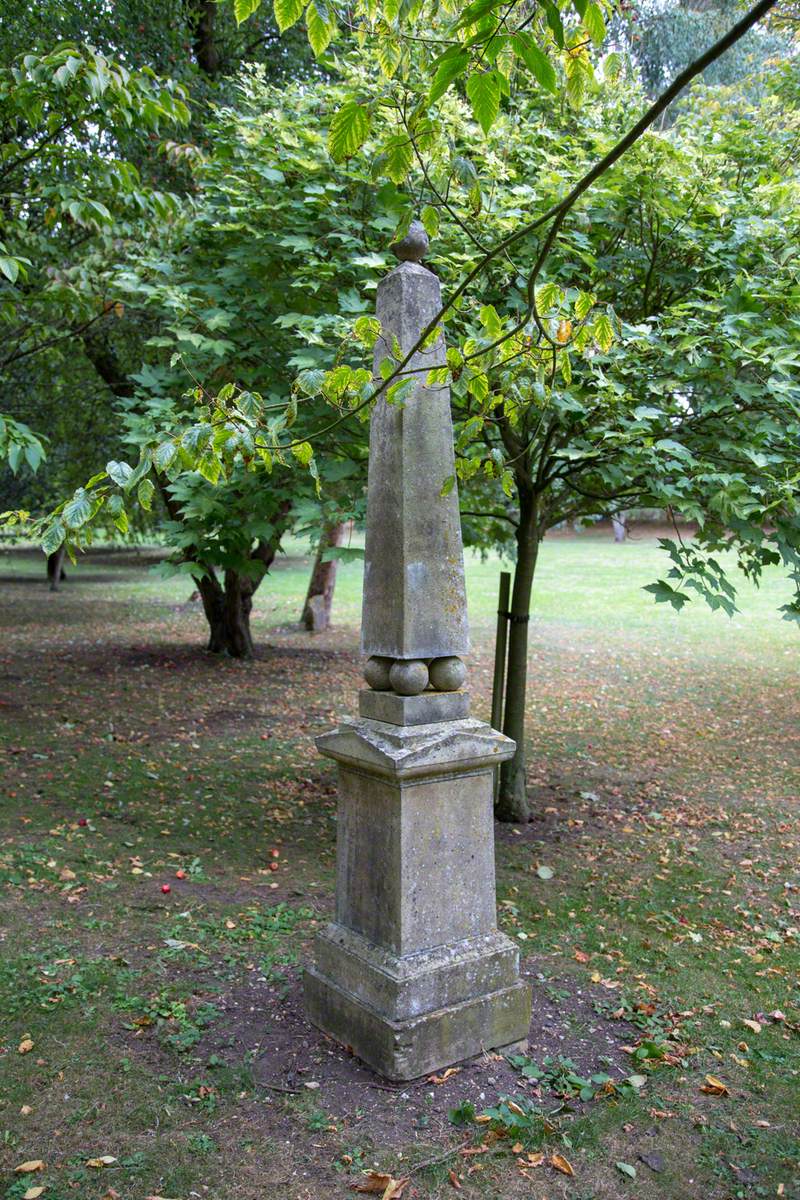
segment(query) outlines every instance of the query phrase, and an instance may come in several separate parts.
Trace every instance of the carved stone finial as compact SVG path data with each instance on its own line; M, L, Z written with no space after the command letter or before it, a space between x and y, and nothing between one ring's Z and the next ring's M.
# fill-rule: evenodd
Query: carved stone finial
M392 244L391 249L398 259L402 261L420 262L429 249L429 238L422 223L417 220L412 221L406 236L398 242Z

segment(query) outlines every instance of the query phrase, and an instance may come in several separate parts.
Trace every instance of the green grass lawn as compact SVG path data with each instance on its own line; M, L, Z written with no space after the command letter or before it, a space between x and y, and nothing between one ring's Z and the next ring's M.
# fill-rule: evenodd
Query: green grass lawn
M0 755L0 1197L18 1199L39 1186L44 1200L169 1200L345 1197L370 1168L409 1180L402 1195L554 1199L800 1197L800 1055L798 1051L800 714L797 630L776 614L789 589L777 572L742 593L732 621L693 603L681 616L654 604L642 588L666 568L654 539L642 536L622 546L591 532L544 543L531 626L528 752L534 819L527 827L498 828L498 901L502 927L518 941L535 1000L529 1061L510 1064L487 1055L446 1080L386 1089L359 1064L305 1027L298 975L314 929L332 911L336 780L312 738L355 707L360 580L358 563L340 567L332 631L312 638L295 627L310 565L294 543L255 598L256 662L215 661L203 653L204 621L187 583L153 575L145 554L100 554L79 562L58 596L47 591L41 558L20 554L0 556ZM499 562L470 557L467 583L474 643L469 680L478 715L488 714Z

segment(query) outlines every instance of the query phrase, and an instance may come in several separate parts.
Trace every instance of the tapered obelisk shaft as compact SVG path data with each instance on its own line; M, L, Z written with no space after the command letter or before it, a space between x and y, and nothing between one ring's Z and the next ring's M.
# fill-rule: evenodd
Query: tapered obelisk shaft
M427 386L426 377L432 368L446 364L444 342L440 335L433 347L415 353L400 378L415 381L414 391L400 403L392 403L385 391L375 405L371 420L366 541L361 648L366 655L411 660L463 655L469 649L462 543L455 470L449 389L446 384ZM403 261L378 285L377 314L382 330L375 349L375 379L380 380L383 360L394 364L393 349L405 356L442 307L439 278L417 261Z

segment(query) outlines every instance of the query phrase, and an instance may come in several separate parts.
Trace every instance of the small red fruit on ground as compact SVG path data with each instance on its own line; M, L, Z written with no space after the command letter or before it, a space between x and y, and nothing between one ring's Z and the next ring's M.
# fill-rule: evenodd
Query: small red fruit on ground
M165 883L161 885L161 889L162 893L167 894L171 892L171 887L169 883Z
M80 827L84 827L88 826L88 821L86 817L82 817L78 819L78 824Z
M278 869L278 863L273 861L269 865L269 869L272 871L277 871Z
M186 879L186 872L182 869L178 869L175 874L175 877L180 880Z

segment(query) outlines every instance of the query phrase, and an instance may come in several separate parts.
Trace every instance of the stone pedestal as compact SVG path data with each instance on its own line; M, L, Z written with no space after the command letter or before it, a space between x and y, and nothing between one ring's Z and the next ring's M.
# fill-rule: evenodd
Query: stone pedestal
M527 1038L530 1015L530 989L518 978L518 950L496 927L492 800L493 767L513 753L514 744L478 720L466 719L402 726L361 718L317 739L318 749L339 763L339 806L337 902L335 919L316 940L316 965L305 973L306 1007L310 1019L388 1079L409 1080L488 1049L518 1044Z

